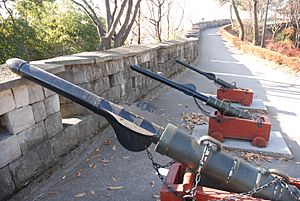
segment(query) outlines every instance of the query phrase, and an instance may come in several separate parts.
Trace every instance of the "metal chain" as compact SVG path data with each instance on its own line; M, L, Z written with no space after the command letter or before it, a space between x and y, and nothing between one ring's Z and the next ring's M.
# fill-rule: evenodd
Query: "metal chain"
M255 187L251 190L247 192L235 194L231 196L226 197L221 199L217 199L209 200L210 201L227 201L238 200L240 197L240 199L245 198L261 191L269 187L279 181L279 182L283 182L283 179L278 177L275 177L274 180L272 180L269 182L259 187Z
M211 143L208 141L204 141L203 144L205 145L204 148L203 154L199 162L199 166L197 172L193 185L193 186L189 192L189 194L183 197L186 199L190 199L189 200L195 201L196 191L196 189L201 180L201 172L203 167L206 162L208 157L209 157L211 149Z
M295 194L290 188L290 187L282 178L280 181L281 186L289 191L291 195L296 199L294 200L300 200L300 195Z
M209 117L214 117L209 113L211 112L206 111L203 107L202 103L199 103L195 97L194 100L197 106L200 110L201 112L205 114L205 115Z
M171 161L169 162L165 165L161 165L155 162L152 154L148 149L146 149L148 158L151 160L153 168L154 168L159 178L164 185L166 185L166 186L170 192L171 192L178 198L182 200L183 200L183 199L182 195L178 193L167 183L166 182L163 176L159 171L159 168L165 168L170 166L174 164L177 161Z

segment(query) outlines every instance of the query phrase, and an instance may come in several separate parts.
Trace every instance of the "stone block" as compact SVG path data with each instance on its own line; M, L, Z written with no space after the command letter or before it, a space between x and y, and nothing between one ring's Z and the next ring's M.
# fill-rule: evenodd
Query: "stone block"
M98 64L97 66L94 66L91 68L92 72L92 79L95 80L102 79L103 76L102 67L103 69L102 65ZM103 64L104 66L104 63Z
M43 101L42 101L32 104L32 108L33 114L35 121L35 122L39 122L45 119L46 119L47 115L45 105Z
M40 121L40 122L29 128L25 130L18 134L19 143L22 151L23 155L27 153L29 150L47 139L47 134L45 126L43 121Z
M87 66L83 66L81 67L76 67L72 68L73 77L72 82L75 84L88 83L92 82L93 78L91 67Z
M0 133L0 168L3 167L21 156L21 152L19 143L17 135L10 135L7 131L1 130Z
M7 89L9 90L1 91L0 94L0 115L4 114L5 113L9 112L16 108L15 102L13 97L13 93L12 93L11 89Z
M10 173L9 170L8 166L4 167L5 168L0 169L0 200L4 200L10 196L12 195L15 190L15 185L13 181Z
M150 61L150 53L148 52L149 53L145 53L141 55L141 63L147 62Z
M113 87L109 89L109 90L104 93L103 92L103 97L108 99L110 101L117 103L121 100L121 95L122 93L120 85Z
M25 185L30 181L39 175L45 170L49 167L54 158L53 157L53 152L51 147L49 141L45 141L45 142L36 147L32 149L25 155L10 164L9 167L10 170L17 189L19 189Z
M50 140L51 146L53 149L55 157L58 157L67 154L78 142L77 138L79 130L78 128L78 124L73 124L75 125L67 126L64 129L64 130L58 133Z
M48 97L56 94L56 93L46 88L42 88L44 89L44 93L45 97Z
M44 100L46 111L46 112L48 116L52 114L56 113L60 111L60 105L59 98L58 94L55 94L55 95L48 97Z
M29 104L31 104L39 101L44 100L44 95L43 88L40 86L36 84L30 83L27 87L29 95Z
M45 119L45 125L48 136L48 138L52 138L54 135L63 130L62 120L61 115L60 113L56 113L52 115Z
M29 95L28 90L26 85L22 85L12 89L14 95L16 106L17 108L22 107L28 105L29 105Z
M110 61L106 62L106 63L103 69L102 68L103 76L106 76L118 73L119 72L124 70L124 64L122 59L118 60Z
M107 76L108 77L103 77L103 78L94 82L93 90L93 94L94 93L98 95L102 95L101 94L106 91L110 88L109 77Z
M93 92L93 85L90 83L81 83L83 84L78 84L78 86L88 91Z
M117 74L113 74L108 76L109 78L110 87L115 87L115 86L125 82L125 80L122 73L115 73Z
M5 114L4 116L5 122L4 122L7 129L7 130L11 132L9 133L16 134L34 125L35 123L35 122L31 106L25 106L27 107L19 108L17 109Z

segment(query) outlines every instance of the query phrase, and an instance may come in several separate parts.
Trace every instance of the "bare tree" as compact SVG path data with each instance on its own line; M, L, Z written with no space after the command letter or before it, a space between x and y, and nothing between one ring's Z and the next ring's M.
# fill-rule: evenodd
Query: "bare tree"
M256 0L252 0L252 16L253 20L252 18L253 35L253 41L252 41L254 45L258 45L259 43L259 34L258 25L257 10L257 5L258 1Z
M164 15L166 15L167 12L164 11L163 7L166 1L167 0L148 0L147 3L149 14L149 16L145 15L145 18L154 26L155 32L155 37L159 40L157 41L162 41L162 22Z
M221 5L223 5L227 3L230 3L230 10L231 8L234 12L238 23L239 29L239 36L240 40L242 40L243 42L244 38L245 32L243 23L240 17L236 2L234 1L236 0L215 0ZM231 10L230 11L231 13Z
M261 47L264 47L265 45L265 41L266 27L268 15L269 1L270 0L267 0L266 4L264 21L262 35L261 43Z
M70 0L74 3L80 7L91 19L96 26L99 38L99 48L100 50L104 49L108 49L112 47L118 47L123 45L129 34L135 21L141 0L136 0L135 6L133 0L125 0L121 1L119 0L115 0L112 4L110 0L105 0L106 18L105 16L106 27L102 21L103 17L98 13L94 5L90 1L84 0Z
M230 0L230 2L232 6L234 12L236 16L238 24L239 24L239 36L240 40L242 40L243 42L245 33L244 28L244 26L239 14L235 1L236 0Z

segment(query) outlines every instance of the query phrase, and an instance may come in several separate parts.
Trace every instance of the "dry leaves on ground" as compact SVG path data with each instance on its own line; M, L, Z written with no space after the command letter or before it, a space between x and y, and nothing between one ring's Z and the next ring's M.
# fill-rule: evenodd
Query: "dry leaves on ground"
M96 158L99 158L100 156L100 150L98 146L96 149L92 151L92 154L91 152L85 160L85 162L88 162Z
M250 162L254 161L258 162L262 161L266 161L272 163L272 161L273 157L269 156L265 156L259 153L243 152L241 152L241 157L245 160Z
M195 113L193 112L191 113L184 113L180 114L182 115L182 120L184 120L186 124L186 128L191 129L192 129L196 126L194 125L200 125L207 124L208 120L208 117L203 114L199 113Z

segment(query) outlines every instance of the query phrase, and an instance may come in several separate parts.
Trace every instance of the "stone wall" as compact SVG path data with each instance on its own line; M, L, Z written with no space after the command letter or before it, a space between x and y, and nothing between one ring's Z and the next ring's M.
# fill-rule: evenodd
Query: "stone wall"
M230 19L221 19L223 20L218 20L202 22L197 23L193 24L191 30L190 30L186 33L186 37L199 37L200 32L209 28L217 27L225 25L231 23Z
M4 200L26 185L48 168L55 165L59 160L77 145L85 141L102 130L108 123L104 118L63 97L29 81L25 80L14 74L3 64L0 68L0 200ZM180 40L164 42L156 44L134 46L117 48L106 51L86 52L39 61L35 61L31 63L113 102L120 104L130 104L140 98L159 85L158 82L130 70L130 64L136 64L155 72L159 72L168 78L181 71L183 67L175 64L174 58L186 59L187 62L192 62L198 56L198 37Z

